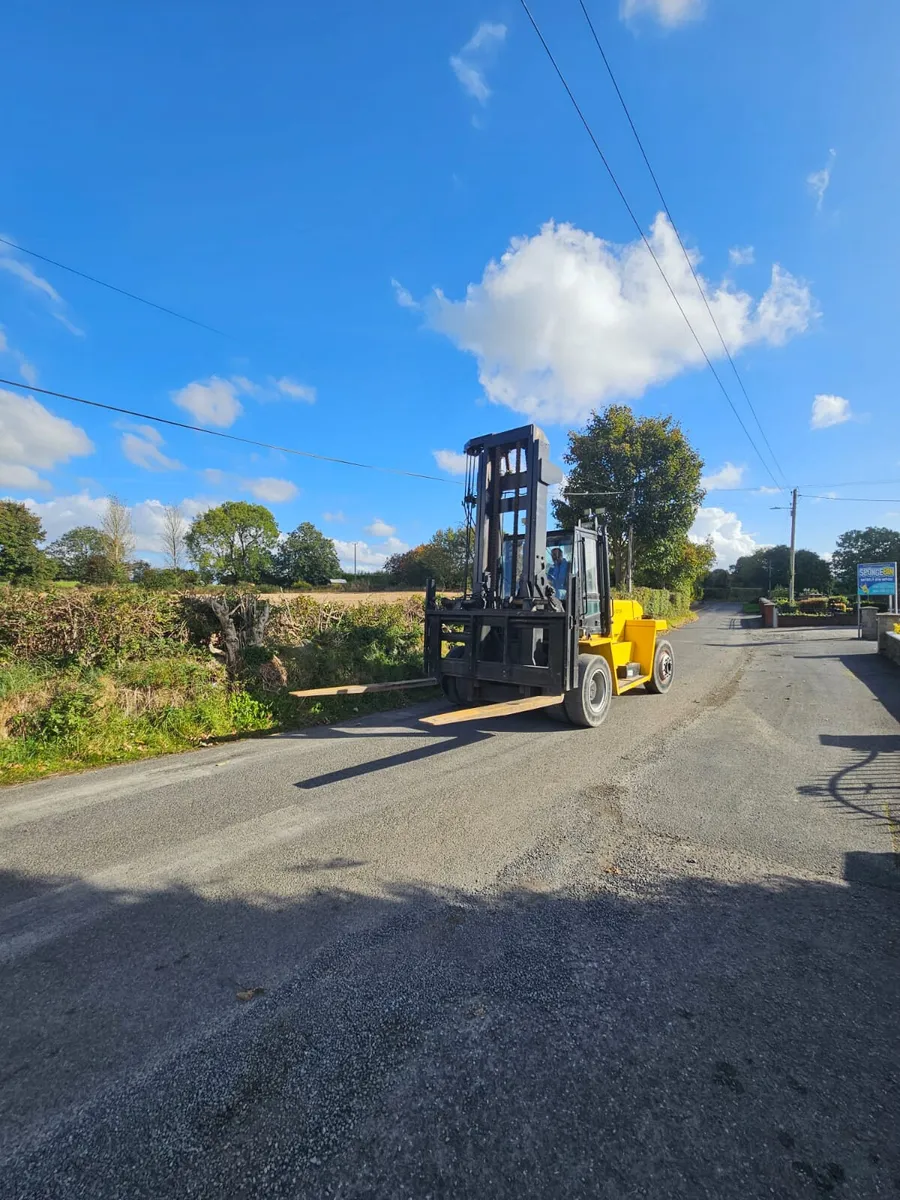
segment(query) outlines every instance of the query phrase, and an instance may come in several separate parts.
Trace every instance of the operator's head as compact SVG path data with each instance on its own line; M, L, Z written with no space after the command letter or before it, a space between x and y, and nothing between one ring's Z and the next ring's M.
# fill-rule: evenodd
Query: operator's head
M554 564L559 564L563 558L561 549L558 547L554 547L551 551L551 557Z

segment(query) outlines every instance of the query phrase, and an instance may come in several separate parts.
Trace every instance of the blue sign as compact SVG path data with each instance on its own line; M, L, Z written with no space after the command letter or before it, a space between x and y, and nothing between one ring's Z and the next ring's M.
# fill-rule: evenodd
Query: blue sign
M897 563L875 563L871 564L858 564L858 595L862 596L881 595L895 595L897 590Z

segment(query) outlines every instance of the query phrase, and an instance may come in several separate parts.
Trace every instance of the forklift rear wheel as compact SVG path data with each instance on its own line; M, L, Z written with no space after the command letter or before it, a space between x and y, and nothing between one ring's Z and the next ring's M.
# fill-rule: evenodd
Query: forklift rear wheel
M578 659L578 685L565 695L564 705L566 713L573 724L584 727L595 727L600 725L607 715L613 692L611 671L605 658L599 655L581 654Z
M655 694L661 694L667 691L672 683L674 671L674 659L671 644L666 640L658 640L654 657L652 674L645 686L646 691Z

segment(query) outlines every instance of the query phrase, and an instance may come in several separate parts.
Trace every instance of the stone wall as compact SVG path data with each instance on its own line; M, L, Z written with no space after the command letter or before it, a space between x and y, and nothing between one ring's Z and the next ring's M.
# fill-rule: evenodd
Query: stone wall
M900 635L893 632L894 624L900 624L900 615L888 613L879 613L878 618L878 649L880 653L900 666Z

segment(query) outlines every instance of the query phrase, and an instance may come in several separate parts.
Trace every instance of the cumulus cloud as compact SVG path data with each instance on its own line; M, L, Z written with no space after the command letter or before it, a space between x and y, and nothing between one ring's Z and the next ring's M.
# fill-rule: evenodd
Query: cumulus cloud
M199 422L225 428L230 427L243 411L238 395L239 387L234 381L213 376L205 381L194 381L171 394L174 403L191 414Z
M412 309L418 309L420 306L409 291L395 279L392 277L391 282L397 304L401 307Z
M375 537L388 537L396 532L396 527L385 522L379 518L374 518L372 523L365 527L365 532Z
M51 486L48 481L44 480L31 468L23 465L0 462L0 488L6 488L14 490L27 490L31 489L45 491L50 490Z
M810 173L807 177L807 185L816 202L816 211L821 211L823 206L825 194L830 184L831 175L837 151L830 149L827 164L822 169Z
M666 28L674 28L700 17L704 10L704 0L620 0L620 16L624 21L645 13L653 17Z
M753 535L744 530L741 521L734 512L727 511L720 507L700 507L689 535L692 541L699 544L711 537L716 553L716 566L727 568L734 564L739 557L752 554L760 547Z
M286 502L296 497L299 491L296 485L290 481L273 477L261 477L259 478L242 480L241 485L243 489L258 499L267 503L281 503Z
M746 466L737 466L728 461L718 470L702 477L700 486L708 491L713 490L735 488L740 487L746 470Z
M467 454L446 449L432 451L433 456L439 468L452 475L465 475L468 459Z
M93 453L94 447L84 430L65 419L57 417L31 396L19 395L7 390L0 390L0 467L9 472L11 468L51 468L74 457ZM24 477L14 469L7 477ZM6 486L28 486L9 483Z
M347 518L342 511L339 510L334 512L322 512L322 520L329 523L341 523L345 522Z
M582 421L591 409L619 398L635 399L651 387L704 364L703 357L642 240L618 246L567 224L550 222L536 236L515 238L499 262L489 262L479 283L469 284L464 300L452 301L437 289L427 306L429 323L477 359L480 381L489 400L540 420L562 423ZM772 269L770 285L758 301L726 280L717 285L700 277L708 303L733 354L752 344L779 345L806 329L817 314L808 288L776 264ZM650 240L658 259L712 359L724 354L670 222L661 212L653 223ZM695 270L701 257L694 251Z
M83 331L73 324L66 314L66 302L54 286L46 279L35 271L28 262L17 256L15 248L5 246L0 256L0 269L18 278L28 289L41 295L49 305L52 315L72 333L76 336L83 336Z
M86 490L76 494L55 497L45 501L28 498L23 502L40 517L49 541L55 540L70 529L83 525L99 526L107 507L107 496L95 496ZM162 534L166 504L157 499L147 499L128 507L135 534L135 551L141 553L160 553L163 549ZM211 506L209 502L200 498L185 498L179 506L188 521Z
M342 567L346 570L352 570L354 565L354 545L356 549L356 564L358 572L366 572L381 569L389 556L409 550L409 546L396 537L389 537L378 546L374 546L364 541L357 542L334 539L335 548Z
M486 81L484 73L492 52L504 41L507 30L505 25L496 23L482 22L473 35L457 55L450 56L450 65L464 91L482 105L486 104L491 95L491 91Z
M844 398L836 395L824 394L817 394L813 399L810 423L811 429L821 429L843 423L851 419L853 415L849 402Z
M752 244L744 247L736 246L729 249L729 258L730 262L734 267L754 264L755 258L755 252Z
M155 427L147 425L128 426L121 439L121 448L125 457L134 464L147 470L162 471L182 468L182 464L164 454L161 448L164 444L164 439Z

